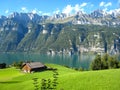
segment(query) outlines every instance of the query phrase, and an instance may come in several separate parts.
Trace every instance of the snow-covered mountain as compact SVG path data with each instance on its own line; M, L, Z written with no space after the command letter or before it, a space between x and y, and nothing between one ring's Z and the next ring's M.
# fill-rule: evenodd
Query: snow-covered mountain
M93 12L89 14L79 14L75 15L75 18L73 23L78 24L86 24L101 25L105 25L109 26L113 25L111 26L120 25L120 12L119 11L120 9L115 9L115 10L108 12L101 10L96 10Z
M41 16L37 14L29 13L21 13L15 12L6 17L7 16L0 16L0 31L7 30L16 30L21 31L17 28L21 28L24 27L26 29L34 28L30 25L38 24L55 23L55 24L58 23L67 23L77 25L77 24L80 25L100 25L104 26L102 25L111 26L116 26L120 25L120 9L110 10L112 11L107 12L103 10L99 10L99 9L94 11L89 14L84 13L81 11L78 12L74 14L70 15L64 14L66 13L55 14L51 16L43 15Z
M120 39L115 37L117 36L113 36L113 33L117 33L119 35L118 33L120 33L119 27L120 23L120 9L116 9L108 12L101 10L96 10L92 12L89 14L87 14L81 11L71 15L65 14L66 13L55 14L51 16L43 15L41 16L37 14L29 13L21 13L15 12L6 17L4 16L0 16L0 52L15 51L45 51L50 50L61 51L59 52L66 50L66 52L70 51L72 47L75 51L83 50L87 51L91 50L95 51L98 49L102 50L106 48L107 46L109 50L113 44L114 39L115 40L119 40ZM117 48L119 52L120 50L119 43L116 42ZM98 32L94 33L93 30ZM85 49L89 47L89 50ZM110 31L110 33L106 32ZM105 45L109 44L108 45L108 46Z
M107 12L103 10L98 10L100 9L96 10L92 12L89 14L84 13L81 11L78 12L74 14L68 16L67 14L63 13L57 14L53 14L55 15L49 16L45 15L41 16L37 14L29 13L19 13L15 12L13 13L7 17L4 16L0 16L0 26L4 21L8 20L12 20L16 22L18 22L25 25L26 26L29 22L38 23L68 23L68 22L72 24L86 24L101 25L105 25L109 26L114 25L112 26L119 25L120 25L120 9L110 10L112 11Z

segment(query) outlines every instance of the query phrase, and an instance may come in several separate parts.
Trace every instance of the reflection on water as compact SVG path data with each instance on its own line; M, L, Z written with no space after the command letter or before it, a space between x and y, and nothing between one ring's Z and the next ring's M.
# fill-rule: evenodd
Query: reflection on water
M57 55L51 56L53 55L40 54L24 53L1 53L0 56L0 63L3 63L4 62L8 64L11 64L16 61L39 61L43 63L52 63L56 64L63 65L75 68L80 68L80 67L88 69L91 62L95 57L95 55L91 54L87 54L75 55L69 56L71 55Z

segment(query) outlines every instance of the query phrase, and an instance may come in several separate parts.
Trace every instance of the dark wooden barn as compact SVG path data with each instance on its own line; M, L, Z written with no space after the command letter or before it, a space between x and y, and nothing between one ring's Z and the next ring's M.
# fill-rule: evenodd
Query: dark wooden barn
M32 62L28 63L24 63L22 67L22 70L25 72L31 73L32 72L42 71L46 69L47 67L43 64L39 62Z

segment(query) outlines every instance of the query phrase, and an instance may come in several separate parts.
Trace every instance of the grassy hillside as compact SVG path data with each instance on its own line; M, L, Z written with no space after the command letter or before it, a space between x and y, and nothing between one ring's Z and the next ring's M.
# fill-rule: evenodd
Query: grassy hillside
M83 72L77 71L57 65L49 64L48 66L54 67L58 69L59 76L58 81L59 85L58 83L57 90L63 89L61 90L119 90L120 86L120 82L117 80L120 80L120 69L103 70L101 71L85 71ZM43 78L47 79L48 78L52 78L53 72L51 71L45 71L37 73L27 74L23 73L19 70L17 70L14 68L9 68L5 69L1 69L0 72L0 90L34 90L34 86L33 83L32 78L36 77L39 78L39 84L41 80Z

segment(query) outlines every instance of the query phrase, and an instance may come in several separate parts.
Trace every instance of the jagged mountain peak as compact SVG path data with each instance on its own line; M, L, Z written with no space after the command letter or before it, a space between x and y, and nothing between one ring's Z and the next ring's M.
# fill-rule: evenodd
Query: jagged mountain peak
M59 14L56 13L49 17L50 20L58 19L62 19L67 18L67 14L63 13L59 13Z
M103 17L107 15L107 12L99 9L98 9L94 11L90 14L93 18L96 18Z
M75 14L79 15L83 15L84 14L83 11L79 11Z
M120 14L120 8L112 10L111 9L108 13L114 16L115 17L119 16Z
M7 17L5 18L10 19L11 19L15 21L20 23L24 23L26 26L28 22L41 23L64 23L79 24L92 24L97 25L95 24L100 25L120 25L120 9L117 9L109 11L110 12L103 10L98 9L94 11L89 14L85 13L81 11L80 11L74 14L68 16L68 15L64 13L59 13L51 15L53 16L41 15L41 16L36 13L22 13L14 12ZM3 18L0 19L4 20Z
M6 17L2 15L1 14L0 19L6 19L8 17Z

